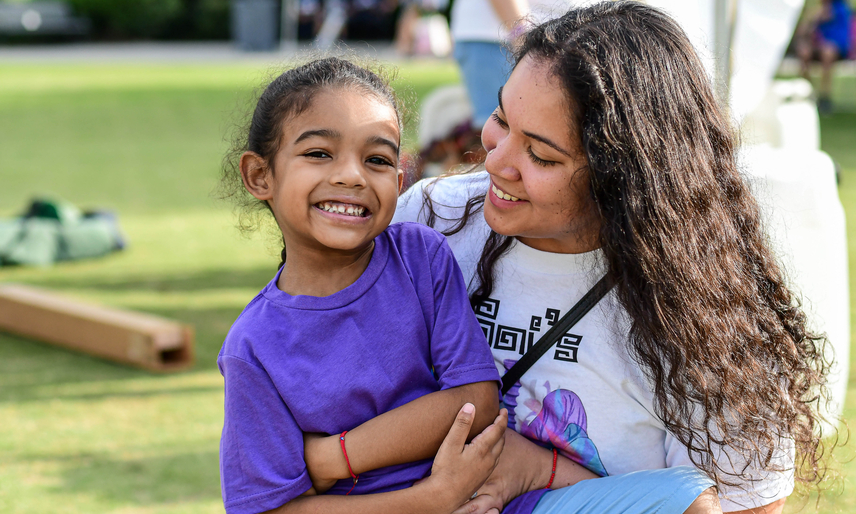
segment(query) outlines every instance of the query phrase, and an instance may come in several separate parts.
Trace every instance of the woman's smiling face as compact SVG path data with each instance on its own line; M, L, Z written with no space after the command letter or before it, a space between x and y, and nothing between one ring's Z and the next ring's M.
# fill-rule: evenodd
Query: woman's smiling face
M499 234L515 237L526 245L544 251L559 253L581 253L598 248L598 229L593 202L589 193L589 177L579 138L571 129L568 100L557 80L549 74L549 68L527 56L518 63L499 95L499 106L482 130L482 142L488 153L485 166L491 178L491 184L485 201L484 216L491 228Z

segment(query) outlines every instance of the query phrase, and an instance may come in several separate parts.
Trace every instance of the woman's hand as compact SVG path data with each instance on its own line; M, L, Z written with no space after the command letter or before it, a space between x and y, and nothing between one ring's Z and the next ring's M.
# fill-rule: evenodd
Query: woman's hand
M540 478L537 472L538 467L529 465L531 460L526 458L527 446L538 447L513 430L508 430L505 434L505 444L503 452L492 474L478 490L478 496L456 510L453 514L489 514L493 508L498 513L514 498L537 487L534 482ZM541 487L546 485L549 478L542 483Z
M492 424L474 438L468 445L466 439L475 416L475 407L467 402L461 409L435 457L430 476L424 480L425 486L430 485L445 494L451 494L453 505L461 505L468 501L477 490L493 472L502 453L507 422L507 411L503 408Z
M314 491L318 494L322 494L331 488L340 479L349 478L347 467L341 451L338 435L329 436L324 434L304 433L304 458Z
M484 484L478 489L478 496L458 509L452 514L490 514L494 508L498 514L511 500L524 493L546 487L552 471L552 452L537 445L515 431L510 430L505 433L505 446L499 461L494 471ZM597 475L565 457L559 456L552 488L556 489L568 486L589 478L597 478Z

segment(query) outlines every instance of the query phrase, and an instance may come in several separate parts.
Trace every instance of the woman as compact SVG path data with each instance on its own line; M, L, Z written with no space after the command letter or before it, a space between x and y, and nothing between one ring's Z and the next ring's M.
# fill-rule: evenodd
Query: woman
M482 131L486 170L419 183L401 198L395 221L419 221L443 230L470 286L471 300L500 368L509 369L554 322L604 276L610 291L504 394L510 425L526 439L507 433L506 448L492 477L461 513L500 508L520 493L542 486L553 454L540 446L550 446L602 478L557 491L528 493L513 501L504 512L518 512L537 501L535 512L570 512L583 501L573 490L637 470L693 464L717 483L723 512L780 512L796 480L815 483L823 476L816 406L825 389L824 338L809 333L795 295L788 289L762 229L758 207L736 165L735 138L698 59L684 33L669 17L640 3L617 1L576 9L527 33L515 51L515 69L498 96L499 106Z

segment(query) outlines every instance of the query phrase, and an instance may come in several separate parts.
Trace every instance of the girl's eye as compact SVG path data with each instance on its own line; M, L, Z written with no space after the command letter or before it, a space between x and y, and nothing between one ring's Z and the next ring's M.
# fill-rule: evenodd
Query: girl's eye
M304 156L312 158L323 159L332 157L328 152L321 150L314 150L304 153Z
M530 158L535 164L543 167L555 165L556 163L555 161L551 161L545 160L540 158L533 152L531 147L527 148L527 153L529 154Z
M491 115L491 118L501 127L507 129L508 127L507 123L502 119L499 116L495 110Z
M370 164L376 165L385 166L395 167L395 164L387 158L380 156L375 156L368 158L366 162Z

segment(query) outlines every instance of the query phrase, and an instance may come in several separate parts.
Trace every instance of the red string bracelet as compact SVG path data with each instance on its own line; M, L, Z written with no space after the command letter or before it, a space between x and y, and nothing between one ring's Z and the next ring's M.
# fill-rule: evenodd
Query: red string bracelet
M348 431L346 430L341 433L339 438L341 447L347 466L349 473L353 479L353 485L346 495L350 494L356 486L359 476L354 473L351 466L346 450L345 445L345 436ZM554 472L555 470L555 463L554 465ZM552 484L552 478L551 481Z
M552 469L550 478L548 483L544 489L550 489L553 483L555 477L557 465L557 451L554 447L553 454Z

